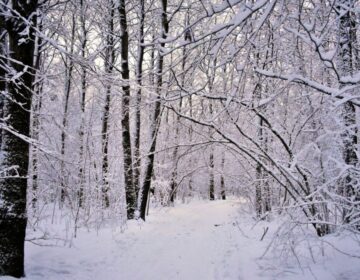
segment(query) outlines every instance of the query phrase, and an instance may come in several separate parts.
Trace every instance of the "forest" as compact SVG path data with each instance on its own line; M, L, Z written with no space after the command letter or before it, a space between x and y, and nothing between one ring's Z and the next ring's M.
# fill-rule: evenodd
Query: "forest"
M184 205L197 201L205 219L217 216L215 210L231 203L233 208L243 204L251 223L265 226L260 240L269 239L270 246L291 246L288 237L297 235L296 240L314 238L323 244L335 236L353 238L356 254L336 250L359 261L360 237L360 168L359 160L360 82L360 1L354 0L0 0L0 276L25 277L26 243L49 247L62 241L67 246L85 231L94 232L117 226L121 227L126 235L136 223L151 228L152 211L185 211ZM282 223L270 240L267 230L275 223ZM192 277L156 279L211 279L200 274ZM335 279L360 279L360 269L353 278L340 277ZM225 226L214 222L212 226L225 230ZM235 227L240 227L234 219L227 221ZM192 211L182 218L191 220ZM119 279L145 279L131 276ZM213 279L239 279L219 276ZM69 275L58 279L72 279ZM336 240L330 246L336 248Z

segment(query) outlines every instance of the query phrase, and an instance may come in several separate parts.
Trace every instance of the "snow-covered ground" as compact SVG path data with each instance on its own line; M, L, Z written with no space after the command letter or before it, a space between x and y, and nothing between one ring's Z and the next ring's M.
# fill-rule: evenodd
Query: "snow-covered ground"
M351 254L359 254L359 246L350 236L342 242L338 237L330 236L322 243L316 238L307 240L289 239L290 246L273 246L266 256L260 259L275 235L278 224L263 222L257 223L243 211L245 208L241 200L211 201L210 202L196 201L170 208L154 209L146 223L135 221L130 222L124 232L109 228L94 232L80 231L78 237L74 239L71 247L45 247L27 243L26 248L26 264L27 280L44 279L48 280L71 279L81 280L86 279L104 280L108 279L121 280L158 280L181 279L185 280L240 279L248 280L265 279L329 279L360 279L360 259L350 257L338 252L325 242L328 242ZM260 240L267 226L269 229L262 242Z

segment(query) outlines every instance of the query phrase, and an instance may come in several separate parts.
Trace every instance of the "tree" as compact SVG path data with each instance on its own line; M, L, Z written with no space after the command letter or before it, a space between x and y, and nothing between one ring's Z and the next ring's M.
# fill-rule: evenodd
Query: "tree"
M102 128L101 135L102 133L102 175L101 188L103 199L103 204L106 208L110 206L109 195L108 196L109 186L109 160L108 156L109 148L109 119L110 115L111 95L112 89L111 82L112 84L111 76L113 73L115 58L114 26L115 6L113 0L110 0L108 4L108 11L109 15L106 28L105 26L106 34L106 38L105 61L104 60L106 76L105 85L106 90L105 97L105 103L103 111Z
M80 104L81 110L81 122L79 132L80 143L79 158L79 174L78 205L79 207L83 207L84 199L85 170L84 155L85 151L84 150L84 138L85 134L84 130L85 122L86 95L87 85L87 70L85 65L86 57L86 51L88 40L88 32L86 24L86 12L88 8L85 0L80 0L80 17L81 33L80 37L81 45L80 50L81 48L81 56L83 63L81 67L81 106Z
M355 16L352 11L354 7L355 1L351 0L337 0L337 12L339 16L339 51L338 56L339 72L342 78L348 76L352 76L360 70L358 61L360 57L358 56L356 32L357 29ZM358 130L356 112L356 107L352 102L348 101L342 105L342 115L344 127L344 131L342 135L343 145L343 157L348 169L347 174L341 183L342 184L341 189L345 198L347 199L359 201L360 199L360 185L357 183L356 174L353 169L357 167L358 161L357 149L358 139ZM343 219L345 223L348 223L358 215L357 211L351 208L355 207L351 204L343 208ZM340 86L344 87L346 84L341 83Z
M61 138L61 149L60 153L61 153L60 181L61 187L60 202L61 206L65 201L66 196L68 196L68 188L69 190L68 181L68 176L65 169L66 140L67 132L66 132L68 124L68 118L69 102L72 84L74 65L74 61L72 56L74 55L75 42L76 20L75 13L74 11L71 17L72 18L71 27L69 56L65 56L64 65L65 63L65 70L64 99L65 97L64 104L63 115L62 119Z
M136 69L136 80L138 88L136 92L136 102L135 125L134 148L134 185L136 193L136 201L138 201L138 197L140 188L140 176L141 160L140 156L141 118L141 106L143 78L143 65L145 49L144 45L144 41L145 33L144 35L145 21L145 0L139 0L139 20L138 49Z
M158 50L158 56L156 76L156 96L154 113L151 121L150 134L151 143L145 169L145 174L144 181L142 189L142 194L140 208L140 216L145 222L146 212L148 202L152 176L153 176L155 152L156 148L157 139L157 135L159 128L161 120L161 96L163 80L164 56L162 52L165 46L165 40L167 36L169 29L169 25L167 15L167 0L161 0L161 39L160 46Z
M27 178L29 162L29 144L28 139L30 131L30 120L32 89L34 77L33 60L35 45L35 30L38 5L38 0L21 1L11 0L11 6L6 7L4 2L0 3L2 12L6 10L13 16L9 17L2 13L0 20L6 23L9 39L9 52L11 72L7 74L13 77L8 84L8 91L9 97L6 101L4 113L6 117L6 125L3 129L1 170L6 173L0 181L0 275L8 275L16 277L24 277L24 246L27 218L26 207Z
M34 64L35 77L33 85L34 89L32 100L31 121L31 138L35 141L39 142L40 123L42 102L42 97L43 81L42 77L43 65L43 50L45 47L45 43L39 35L42 33L44 15L42 11L38 10L38 16L37 20L38 32L35 43ZM31 186L32 190L31 195L32 207L35 212L37 211L37 201L39 180L38 179L39 171L38 160L39 154L38 143L34 143L31 147L30 157L31 157L31 177Z
M119 4L120 24L121 33L120 37L121 45L121 75L123 80L122 93L122 118L121 122L122 128L122 137L123 159L124 173L125 187L127 210L127 215L128 219L132 219L135 217L136 203L136 192L133 180L133 167L130 130L130 89L129 80L130 76L129 65L129 54L128 56L129 40L125 0L120 0Z

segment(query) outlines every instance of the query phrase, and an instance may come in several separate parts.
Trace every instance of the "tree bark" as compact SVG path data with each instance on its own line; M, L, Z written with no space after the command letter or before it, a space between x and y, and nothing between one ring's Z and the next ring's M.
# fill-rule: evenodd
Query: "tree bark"
M15 135L7 130L4 130L2 142L2 158L1 169L8 172L0 181L0 275L7 275L15 277L20 277L24 276L24 246L27 218L26 205L27 182L29 159L29 143L21 137ZM36 26L36 11L38 7L38 0L32 0L24 1L16 0L12 0L12 10L21 16L21 18L14 14L11 21L7 21L7 26L9 38L9 55L11 59L10 67L17 73L24 73L14 80L12 78L8 84L8 93L10 98L6 100L5 109L5 115L7 118L6 125L17 133L23 136L29 137L30 129L30 120L32 89L32 85L34 78L33 67L33 60L35 44L35 40L34 29L30 27L27 35L24 31L28 27L28 23L24 22L22 18L25 18L32 26Z
M123 92L122 97L122 118L121 122L122 128L122 136L123 158L125 187L127 210L127 218L132 220L135 216L136 204L136 193L133 181L133 171L132 158L130 128L130 90L129 79L130 73L129 69L128 52L129 42L126 12L125 0L120 0L119 4L120 24L121 33L120 37L121 45L121 75L124 83L122 87Z

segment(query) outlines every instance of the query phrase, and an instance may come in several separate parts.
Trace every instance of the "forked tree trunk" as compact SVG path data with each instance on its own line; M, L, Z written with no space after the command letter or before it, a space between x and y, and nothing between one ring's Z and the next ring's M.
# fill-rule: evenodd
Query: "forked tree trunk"
M148 202L150 189L151 185L151 181L153 173L154 162L156 146L157 135L160 124L161 118L161 92L163 81L163 71L164 57L161 51L165 46L165 43L161 42L158 57L157 73L156 74L157 78L156 87L157 98L155 102L155 108L154 112L151 126L150 130L151 144L146 164L144 181L142 190L142 194L140 208L140 216L145 222L147 204ZM161 0L162 7L161 20L162 35L162 39L166 39L168 31L168 21L166 12L167 10L167 0Z
M15 135L7 130L3 130L2 151L3 157L1 166L1 170L8 174L0 179L0 276L5 275L20 277L24 276L24 245L27 219L26 208L27 180L29 161L29 143L22 137ZM30 129L30 119L32 92L32 85L34 78L33 67L33 60L35 45L35 37L33 28L28 28L28 22L34 27L36 24L36 11L38 7L38 1L34 0L23 1L17 0L11 1L12 9L21 17L12 17L8 24L9 46L9 55L11 59L11 66L15 74L22 72L22 75L15 79L10 79L8 86L8 93L10 98L6 101L4 114L7 118L6 125L21 136L29 137ZM22 18L26 18L27 24ZM1 21L5 20L0 16ZM28 29L28 33L23 31ZM4 78L0 76L0 80Z

